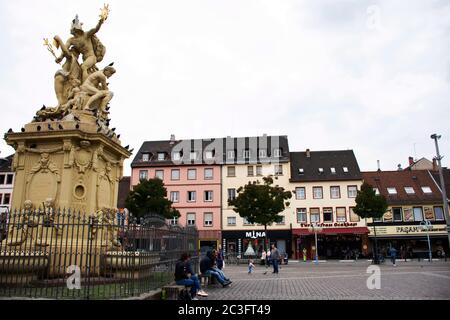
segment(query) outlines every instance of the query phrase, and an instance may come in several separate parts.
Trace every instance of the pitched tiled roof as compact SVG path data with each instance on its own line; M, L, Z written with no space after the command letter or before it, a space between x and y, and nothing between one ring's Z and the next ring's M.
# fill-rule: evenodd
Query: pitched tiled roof
M4 158L0 158L0 172L12 172L12 163L13 155L11 155Z
M291 168L291 182L297 182L320 181L358 180L362 179L361 173L355 156L352 150L339 150L337 151L317 151L295 152L290 152ZM347 168L347 172L344 171L344 167ZM332 172L332 168L334 168L334 172Z
M118 195L117 208L125 208L125 201L127 197L130 190L130 186L131 182L130 176L124 176L119 182Z
M131 166L138 167L179 165L179 163L175 163L171 158L173 150L183 150L182 158L183 164L190 165L195 164L189 160L191 150L197 152L200 160L198 164L202 164L206 163L211 164L223 164L256 162L260 163L277 161L282 162L289 162L289 149L287 136L260 136L258 137L220 138L189 140L180 140L148 141L144 142L133 160ZM214 150L213 160L205 159L201 154L207 150ZM259 149L266 149L267 156L263 158L259 158ZM227 152L232 150L235 152L235 159L227 159ZM243 159L244 150L250 150L250 159ZM275 157L273 150L277 148L281 149L281 153L280 157ZM166 154L165 160L158 160L157 155L162 152ZM143 161L142 157L145 153L149 154L149 161Z
M449 198L450 200L450 169L443 167L443 173L445 188L446 188L447 198ZM440 188L441 186L439 172L437 171L430 171L435 181Z
M363 172L363 180L379 190L380 194L384 195L390 205L395 205L434 204L441 204L442 198L439 190L428 171L424 170L410 171L385 171ZM397 194L393 195L388 193L387 188L396 188ZM409 194L405 191L405 187L412 187L414 190L414 194ZM423 192L422 187L429 187L432 191L429 195Z

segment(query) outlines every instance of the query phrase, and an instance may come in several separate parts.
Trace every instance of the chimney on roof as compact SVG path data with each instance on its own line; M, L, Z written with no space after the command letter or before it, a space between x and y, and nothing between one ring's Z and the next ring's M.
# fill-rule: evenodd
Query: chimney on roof
M309 158L310 158L310 149L306 149L306 157Z
M436 158L433 158L432 162L433 164L433 169L431 170L435 171L438 171L439 169L438 167Z
M409 161L409 166L412 166L414 164L414 160L413 157L410 156L408 159Z
M397 171L403 171L402 166L401 168L401 164L398 164L398 168Z
M175 142L175 135L173 134L171 134L170 139L170 144L174 144Z
M377 160L377 165L378 169L377 169L379 173L381 171L380 164L380 160Z

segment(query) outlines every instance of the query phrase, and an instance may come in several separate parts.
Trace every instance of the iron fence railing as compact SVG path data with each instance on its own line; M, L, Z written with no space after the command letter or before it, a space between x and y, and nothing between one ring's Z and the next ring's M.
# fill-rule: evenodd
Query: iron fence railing
M9 297L28 297L62 299L110 299L134 296L154 290L173 281L175 265L181 254L186 251L191 254L194 268L198 269L198 231L194 228L185 228L170 226L161 219L160 223L154 223L156 219L143 220L139 223L132 218L128 225L117 219L117 214L112 210L104 210L91 215L65 210L19 210L8 213L3 219L4 238L0 243L0 296Z

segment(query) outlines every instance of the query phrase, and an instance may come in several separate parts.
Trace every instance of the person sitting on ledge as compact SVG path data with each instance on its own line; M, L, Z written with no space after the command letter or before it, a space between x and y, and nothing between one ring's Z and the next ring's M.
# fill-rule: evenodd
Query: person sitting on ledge
M194 300L197 294L202 297L206 297L209 295L205 292L201 288L200 282L197 276L192 270L190 259L190 255L187 253L182 253L180 260L176 263L175 270L175 280L177 285L190 286L191 288L191 296Z
M200 264L200 271L202 275L210 276L215 278L223 287L225 287L231 284L231 281L224 278L223 273L219 272L220 270L216 268L214 268L214 263L215 259L213 254L210 250L206 254L206 256L201 259Z

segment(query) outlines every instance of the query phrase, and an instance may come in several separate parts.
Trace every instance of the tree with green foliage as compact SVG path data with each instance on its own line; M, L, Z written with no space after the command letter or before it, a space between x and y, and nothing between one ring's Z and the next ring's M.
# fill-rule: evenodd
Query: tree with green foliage
M171 219L175 217L179 217L180 215L179 211L172 207L172 202L167 197L167 191L162 180L158 178L152 179L142 179L139 184L135 186L133 190L129 192L125 202L126 207L137 217L142 217L149 214L157 214L167 219Z
M367 219L367 218L378 219L382 217L387 210L388 206L386 198L382 195L377 195L375 191L371 185L366 182L364 182L361 187L361 190L357 191L357 196L355 200L356 206L353 210L355 214L362 218ZM379 263L378 256L378 251L376 233L376 225L373 220L374 236L374 263L377 264Z
M270 175L269 177L263 177L263 183L261 184L259 180L257 181L250 182L244 186L237 189L238 194L236 198L228 200L228 204L234 207L233 210L238 213L241 217L246 219L250 223L255 223L264 225L265 237L264 250L266 250L267 242L267 226L272 224L275 222L281 222L283 217L278 214L281 212L289 205L288 199L292 197L291 191L286 191L281 187L277 185L273 186L273 179Z

